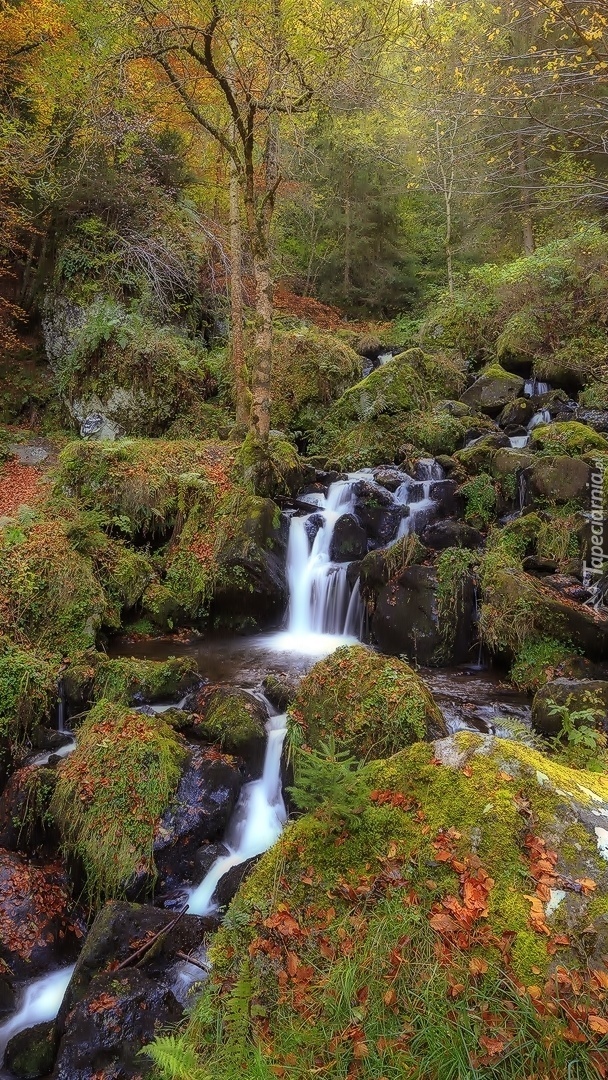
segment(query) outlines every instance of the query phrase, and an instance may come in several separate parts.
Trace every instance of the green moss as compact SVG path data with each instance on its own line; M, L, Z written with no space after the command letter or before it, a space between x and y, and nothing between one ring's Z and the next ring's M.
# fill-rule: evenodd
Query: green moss
M333 735L339 744L360 757L383 757L418 739L424 739L429 731L441 732L445 730L443 719L420 677L404 661L379 655L361 646L345 646L314 666L301 682L294 701L289 710L289 722L292 733L292 742L302 738L307 745L316 748Z
M52 661L32 651L19 648L4 637L0 637L0 775L4 771L36 727L48 719L57 696L59 659Z
M137 700L152 703L182 696L199 678L195 659L191 657L176 658L172 657L165 661L158 661L130 658L110 658L100 655L94 658L88 657L86 663L91 663L94 673L92 685L92 700L97 701L105 699L114 703L128 705Z
M70 654L92 645L102 624L112 615L103 591L95 576L91 560L79 554L70 543L64 520L49 516L18 528L0 530L0 610L4 632L10 632L16 639L29 641L47 650Z
M263 711L258 702L245 692L232 688L216 688L203 689L197 694L196 711L199 715L197 719L195 729L197 737L219 746L229 754L242 754L256 744L263 745L266 735Z
M104 899L120 897L137 874L154 876L153 844L155 828L176 790L186 752L176 733L157 716L149 717L116 704L101 700L80 726L77 749L60 765L57 785L51 804L51 811L59 826L65 853L81 862L85 870L89 903L95 907Z
M302 482L302 465L296 448L286 439L275 434L271 435L267 445L261 445L250 432L238 452L236 460L236 467L247 489L258 495L271 498L280 495L285 495L295 492Z
M510 680L518 689L534 693L548 682L557 677L569 677L568 665L576 660L576 654L569 644L548 637L541 637L524 641L516 655L510 671Z
M593 450L608 451L608 439L584 424L572 421L541 425L534 429L532 436L532 446L548 455L563 455L575 457L581 456Z
M228 445L212 442L124 439L112 443L79 441L70 443L60 455L55 486L56 498L75 498L81 508L103 512L108 523L128 536L149 539L168 534L175 525L179 515L186 513L190 504L214 499L231 487L230 473L233 463L233 452Z
M459 490L460 494L464 497L466 506L465 513L465 519L472 525L478 528L484 528L494 519L497 502L496 490L491 477L483 472L464 484Z
M438 621L442 634L442 653L447 658L452 657L458 625L458 613L464 606L465 592L472 585L472 569L479 558L475 552L461 548L448 548L440 554L436 564L437 576L437 591Z
M212 946L213 974L190 1016L182 1047L200 1055L201 1075L268 1077L283 1069L302 1080L319 1070L336 1080L355 1070L363 1078L409 1075L415 1078L468 1075L471 1060L481 1055L480 1037L500 1032L509 1049L500 1062L474 1068L486 1080L499 1075L512 1080L528 1075L567 1076L571 1064L588 1080L593 1076L586 1046L563 1039L563 1018L534 1009L524 987L543 984L551 963L563 964L563 952L551 958L546 935L529 925L533 884L524 841L531 827L539 835L562 821L564 792L577 785L577 774L515 744L463 734L453 740L468 768L439 766L431 748L418 743L388 760L370 763L363 771L372 793L353 829L327 808L291 824L240 889ZM487 909L453 945L449 931L434 929L431 919L463 903L463 879L490 880ZM582 948L568 953L568 962L585 977L587 962ZM474 978L468 965L473 957L485 961L487 972ZM448 847L457 866L436 857Z

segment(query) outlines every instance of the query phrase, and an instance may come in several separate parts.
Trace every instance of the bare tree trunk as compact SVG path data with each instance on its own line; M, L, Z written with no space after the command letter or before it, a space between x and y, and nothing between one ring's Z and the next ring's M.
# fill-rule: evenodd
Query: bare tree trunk
M255 437L261 444L267 444L270 430L271 400L272 347L273 339L273 286L268 248L256 250L253 255L256 290L256 328L254 348L254 362L251 392L251 405L250 426Z
M520 131L517 135L517 168L521 183L521 193L523 244L526 256L535 252L535 243L532 220L532 203L526 153L523 137Z
M231 312L231 355L235 390L236 420L237 428L245 431L249 423L249 396L245 363L244 344L243 286L242 273L242 235L240 211L240 188L237 167L232 158L230 162L229 195L231 281L230 286Z

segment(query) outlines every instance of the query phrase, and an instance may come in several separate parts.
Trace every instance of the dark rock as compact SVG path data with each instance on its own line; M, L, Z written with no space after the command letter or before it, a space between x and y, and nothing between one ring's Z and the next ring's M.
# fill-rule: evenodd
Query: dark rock
M598 709L597 726L604 731L608 731L608 682L599 680L587 679L583 680L559 678L546 684L535 695L532 708L532 723L535 730L544 735L557 735L562 728L562 717L551 712L551 707L566 705L571 713L584 711L590 708Z
M501 369L498 365L494 365L480 376L461 396L460 400L466 404L476 409L491 416L497 416L509 402L520 396L524 388L524 379Z
M435 458L418 458L414 463L412 469L412 474L413 479L423 482L430 481L438 481L443 480L443 469Z
M506 429L513 425L525 427L526 429L536 410L535 403L529 398L516 398L505 406L498 418L498 423L501 428Z
M292 673L288 672L284 672L266 676L262 683L265 695L273 706L281 713L285 712L295 697L299 680L299 678Z
M152 1062L139 1054L139 1050L169 1026L174 1026L182 1018L183 1012L172 991L163 983L137 970L129 969L97 976L92 980L87 993L66 1018L64 1032L60 1040L53 1080L91 1080L95 1076L116 1080L137 1080L152 1073Z
M6 1048L4 1063L11 1073L22 1080L38 1080L49 1075L55 1062L58 1041L55 1020L35 1025L16 1034L9 1041Z
M535 555L531 555L524 558L522 564L523 569L529 573L545 575L555 573L557 569L557 563L552 560Z
M26 979L67 963L75 957L80 946L74 923L77 914L70 898L67 879L62 867L57 861L41 867L35 866L19 854L0 850L0 911L2 915L2 935L0 939L0 960L6 963L15 979ZM78 936L83 934L78 927Z
M407 474L397 469L389 468L379 468L374 471L374 479L377 484L385 488L389 491L394 493L408 478Z
M348 585L351 590L355 587L359 579L363 560L352 562L347 566L346 577Z
M335 525L330 546L330 560L336 562L350 562L363 558L367 551L367 535L365 530L359 523L353 514L344 514L338 520Z
M397 506L388 491L365 480L360 480L354 485L353 490L355 497L355 516L375 545L385 546L395 537L402 515L402 509Z
M195 749L183 776L173 802L163 816L157 828L154 843L154 856L162 888L172 887L191 879L196 851L205 840L216 840L223 834L237 801L244 779L237 765L214 754L210 756L202 749Z
M474 549L483 544L483 536L479 531L465 523L451 518L449 518L427 526L421 534L421 540L424 545L435 550L441 550L452 547L458 547Z
M224 844L220 842L218 843L211 843L201 846L196 853L194 861L193 880L196 883L201 883L213 865L218 859L226 857L230 853L228 847Z
M185 914L176 923L174 914L149 905L132 904L122 901L109 901L99 912L86 938L58 1014L57 1023L60 1034L64 1031L70 1012L88 993L93 980L103 974L111 975L117 965L131 957L136 949L164 930L139 965L148 977L159 977L174 962L179 951L190 952L199 947L205 936L215 929L216 920Z
M275 626L284 615L288 600L288 590L285 567L288 536L288 521L271 499L252 498L250 512L240 521L237 533L227 542L218 555L218 570L210 611L212 625L233 630L250 630L254 627Z
M215 903L221 908L227 907L236 894L241 884L251 872L256 864L259 860L260 856L254 856L233 867L225 874L220 879L212 898Z
M544 458L533 465L528 475L528 496L546 499L559 503L574 501L587 503L589 496L591 468L586 462L578 458L561 457Z
M0 848L12 851L19 851L32 853L41 851L51 842L57 838L48 814L48 810L57 779L55 771L50 768L30 765L16 771L10 778L0 798Z
M219 684L210 684L200 688L187 702L193 713L186 730L196 738L220 748L223 752L243 758L254 772L261 771L266 745L266 725L268 714L263 701L241 688Z
M324 526L324 519L322 513L314 513L306 520L305 528L311 548L319 530Z
M573 418L577 421L585 424L600 433L608 433L608 410L579 408L575 410Z
M379 594L372 622L372 631L381 651L393 655L405 655L408 659L423 665L463 661L468 658L474 635L475 597L472 578L468 578L463 588L446 611L440 616L437 594L437 574L435 568L417 565L409 567L385 586Z
M549 587L565 599L583 604L589 599L590 594L588 588L582 585L580 579L576 577L569 576L564 573L559 573L555 572L544 578L543 584Z
M40 751L55 751L60 749L69 744L72 740L72 735L68 732L62 732L41 726L37 726L31 733L31 743L33 748Z
M13 984L6 978L0 978L0 1018L15 1012L17 996Z
M457 484L454 480L445 479L432 482L429 489L429 496L437 505L437 512L443 514L453 514L460 509L459 501L456 495Z

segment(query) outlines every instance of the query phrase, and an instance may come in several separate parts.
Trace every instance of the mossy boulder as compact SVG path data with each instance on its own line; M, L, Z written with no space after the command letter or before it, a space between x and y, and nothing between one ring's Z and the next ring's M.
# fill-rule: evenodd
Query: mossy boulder
M399 659L382 656L362 646L344 646L314 666L301 682L295 698L288 711L288 717L292 740L300 741L313 748L333 736L339 744L360 758L384 756L414 741L446 730L443 718L422 680L408 665Z
M336 522L332 536L330 551L330 559L335 562L350 562L363 558L367 552L368 544L367 532L353 514L344 514Z
M13 1036L7 1044L4 1061L11 1074L22 1080L37 1080L50 1074L55 1061L58 1039L54 1021L47 1021L33 1026Z
M421 542L414 533L399 539L389 546L369 552L361 562L359 566L359 575L361 592L365 599L374 603L380 590L393 578L398 576L409 566L421 561L425 557L426 551Z
M195 714L188 729L197 739L215 745L225 752L243 757L250 763L260 765L265 751L267 714L261 702L245 691L235 687L209 685L201 688L189 703L189 707Z
M69 443L60 455L56 474L55 497L75 500L82 509L101 512L127 536L145 541L162 539L170 535L179 514L184 516L193 504L209 505L210 510L233 486L230 474L233 467L234 449L230 445L212 441L149 439L123 439L113 443L78 441Z
M354 383L360 380L362 372L362 358L347 344L334 334L307 325L291 330L275 329L273 345L271 419L273 427L302 434L307 438L316 429L322 412Z
M65 521L54 517L45 517L28 525L0 528L0 608L3 623L2 631L18 640L25 639L47 651L67 655L94 644L99 630L107 620L113 621L105 593L95 575L91 559L80 554L70 542Z
M562 718L559 713L553 711L554 707L566 707L570 714L588 711L594 714L592 720L586 720L587 726L597 726L600 731L608 732L608 682L595 679L587 679L581 680L565 678L559 678L551 681L538 690L534 698L532 710L532 722L535 730L544 735L555 735L560 732L562 725Z
M534 415L537 410L536 404L529 398L518 397L506 405L503 409L498 418L498 423L501 428L505 429L513 427L526 427Z
M494 458L498 450L506 448L510 446L509 438L501 432L489 434L478 439L472 444L458 451L454 455L455 460L463 466L469 475L473 475L479 472L490 469Z
M608 451L608 438L584 424L576 421L568 421L540 425L533 430L531 438L531 448L553 455L580 457L593 450Z
M0 848L7 850L39 855L51 850L56 840L56 835L50 810L50 805L57 778L56 772L53 768L30 765L16 771L9 780L0 798Z
M388 654L403 655L412 662L432 666L443 663L464 661L468 658L474 639L475 602L474 579L470 569L475 556L465 549L451 548L441 553L437 567L411 565L391 580L379 593L372 621L372 632L380 648Z
M49 661L33 651L20 648L10 643L6 637L0 637L0 789L2 788L16 756L38 727L50 718L57 696L59 663Z
M154 877L153 842L155 828L177 789L187 752L179 736L158 716L149 716L131 711L123 705L100 700L80 726L76 750L59 766L57 783L51 805L51 812L59 827L65 852L75 866L83 870L88 899L94 906L103 899L123 896L131 883L143 874Z
M519 1075L564 1076L596 1049L599 1039L588 1021L578 1022L576 1043L567 1036L572 1007L602 1016L608 925L605 915L608 865L599 852L594 809L608 811L606 778L556 765L550 758L512 742L462 733L429 746L418 743L388 760L371 762L363 772L367 795L359 787L349 822L328 803L290 825L242 886L211 948L213 972L183 1034L182 1051L197 1052L202 1067L226 1077L288 1069L294 1080L306 1080L317 1068L333 1080L350 1072L370 1076L455 1076L473 1060L481 1078L497 1074L496 1056L512 1051ZM564 972L581 990L564 996ZM245 1013L246 1023L236 1028L233 1017Z
M90 700L96 702L104 699L119 704L151 704L161 702L178 701L201 680L194 657L171 657L164 661L159 661L122 657L109 658L102 654L90 654L84 658L81 666L75 665L68 671L66 678L75 678L79 670L83 678L92 671L92 681L90 685Z
M461 395L460 400L466 404L490 416L498 416L507 405L522 394L524 387L524 379L507 371L497 363L486 368L475 382Z
M527 475L529 496L553 503L562 504L573 502L586 506L589 502L590 483L592 467L578 457L557 456L544 458L535 462Z

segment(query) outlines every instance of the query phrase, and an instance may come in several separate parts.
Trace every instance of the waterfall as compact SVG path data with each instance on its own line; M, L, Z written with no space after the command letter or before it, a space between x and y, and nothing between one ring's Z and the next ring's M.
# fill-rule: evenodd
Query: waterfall
M34 1025L55 1019L74 969L73 965L41 977L27 984L23 990L18 1011L0 1027L0 1064L2 1061L7 1044L14 1035Z
M527 446L529 442L529 435L522 436L511 436L509 440L511 448L521 449Z
M528 425L528 431L530 432L542 424L546 424L551 422L551 415L549 410L543 409L534 414Z
M444 478L444 471L433 458L419 460L416 470L418 479L408 478L395 492L395 500L398 504L408 508L408 514L402 518L398 533L399 538L415 533L424 525L424 518L429 516L436 504L430 493L433 484ZM422 521L417 520L422 517Z
M212 898L219 881L228 870L255 856L260 855L277 841L287 817L282 795L281 780L281 755L286 732L286 714L271 717L267 725L268 736L262 777L244 786L228 827L224 842L230 852L215 861L201 883L190 891L188 902L188 912L197 915L206 915L216 910Z
M549 392L551 386L546 382L534 378L525 381L524 389L524 395L529 397L538 396Z

